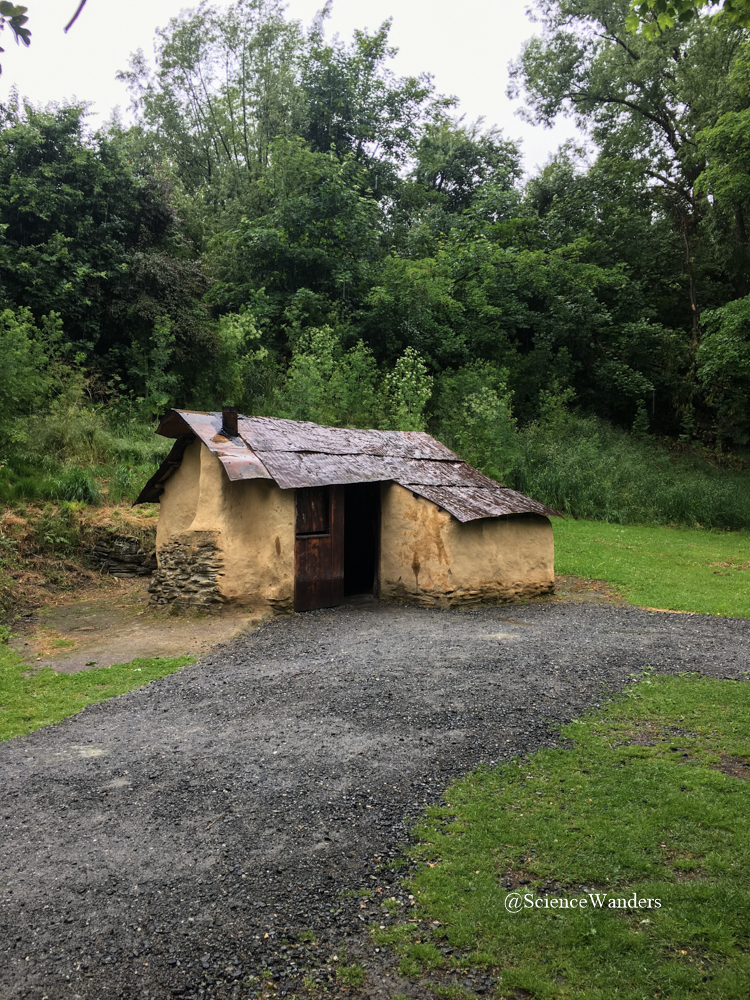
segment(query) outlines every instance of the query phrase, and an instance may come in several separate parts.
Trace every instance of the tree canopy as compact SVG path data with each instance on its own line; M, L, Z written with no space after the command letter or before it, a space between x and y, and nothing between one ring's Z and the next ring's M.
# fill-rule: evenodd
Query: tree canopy
M663 31L671 29L677 24L687 23L705 12L718 8L725 18L746 28L750 26L750 2L746 0L631 0L631 11L627 21L628 30L635 32L639 30L648 38L654 38Z
M542 126L570 114L586 136L588 150L565 144L535 176L523 176L520 150L499 128L461 118L456 98L439 94L428 74L399 78L390 69L389 23L345 41L325 35L326 10L309 27L287 18L277 0L236 0L222 10L205 3L176 17L158 34L154 65L137 52L121 75L130 88L137 124L89 130L84 107L33 108L14 98L0 110L0 308L13 314L14 344L39 339L44 357L63 357L86 373L91 392L150 413L176 402L201 408L231 401L248 412L272 412L354 424L437 428L468 455L481 450L498 476L503 474L505 433L571 406L629 428L736 448L750 439L745 393L747 344L750 76L748 32L729 17L680 18L649 37L632 33L629 0L539 0L539 30L513 65L512 86L530 120ZM31 372L46 363L20 345L18 370ZM41 343L50 322L58 332L55 351Z

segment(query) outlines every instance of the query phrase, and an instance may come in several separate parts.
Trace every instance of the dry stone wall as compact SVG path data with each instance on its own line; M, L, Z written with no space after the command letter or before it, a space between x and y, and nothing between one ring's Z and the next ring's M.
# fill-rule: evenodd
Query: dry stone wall
M93 563L100 571L122 578L129 578L151 575L157 564L154 550L148 551L144 549L139 537L103 532L96 539L94 545L87 550Z
M197 606L204 607L218 606L227 600L220 592L219 580L223 573L224 560L219 544L219 531L189 531L170 536L157 552L158 567L154 572L148 588L151 595L150 603L164 605L173 604L179 607Z

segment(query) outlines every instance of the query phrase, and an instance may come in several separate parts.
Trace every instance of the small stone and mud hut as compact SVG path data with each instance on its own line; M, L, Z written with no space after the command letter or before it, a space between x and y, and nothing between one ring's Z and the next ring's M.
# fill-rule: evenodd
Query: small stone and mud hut
M283 611L300 611L340 604L350 595L367 593L437 607L541 595L554 589L554 548L550 520L557 512L486 477L426 433L335 428L277 418L240 416L230 407L220 413L172 410L161 422L156 433L176 440L171 452L135 502L160 502L157 536L157 567L150 587L153 602L198 605L233 602Z

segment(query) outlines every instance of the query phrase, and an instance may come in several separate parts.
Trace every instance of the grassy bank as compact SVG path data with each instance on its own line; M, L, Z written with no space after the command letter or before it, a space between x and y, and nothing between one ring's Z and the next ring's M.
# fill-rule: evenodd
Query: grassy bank
M409 921L372 929L376 943L397 949L403 972L445 996L471 996L475 985L483 992L491 978L497 999L531 995L539 1000L633 1000L655 996L681 1000L698 996L728 1000L745 996L750 973L750 847L745 833L750 801L750 684L681 677L644 680L607 708L562 728L571 748L543 750L527 759L472 774L448 787L445 806L430 809L411 853L418 867L407 889L416 899ZM520 892L521 909L508 911L505 896ZM571 898L588 900L585 907L569 905Z
M723 530L750 530L750 469L740 457L713 453L696 443L660 441L651 436L638 437L597 418L580 416L561 410L546 424L528 426L516 435L517 454L508 481L516 488L576 518L624 524L676 525Z
M190 662L192 657L136 659L128 663L93 669L73 674L57 673L48 668L36 670L26 664L21 656L6 645L0 645L0 740L8 739L56 722L79 711L86 706L127 692L173 672Z
M750 618L750 532L723 533L674 528L622 525L588 521L554 520L556 574L604 580L632 603L647 607Z

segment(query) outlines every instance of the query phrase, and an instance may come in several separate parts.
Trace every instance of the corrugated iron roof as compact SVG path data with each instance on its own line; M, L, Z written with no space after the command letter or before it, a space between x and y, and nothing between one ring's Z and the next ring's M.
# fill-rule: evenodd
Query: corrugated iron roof
M258 478L272 479L272 477L254 452L240 436L232 438L223 433L221 413L178 410L173 410L161 423L157 433L175 437L177 432L195 434L219 459L225 467L229 479L233 481ZM180 428L174 421L173 414L178 414L185 428Z
M169 476L179 467L185 447L197 436L222 463L231 481L259 478L272 479L283 489L362 482L393 481L445 509L460 521L514 514L560 515L554 510L488 478L426 433L335 428L278 418L240 416L238 423L239 437L229 437L223 433L221 413L181 410L173 410L161 421L157 433L178 439L171 453L135 502L156 502Z

